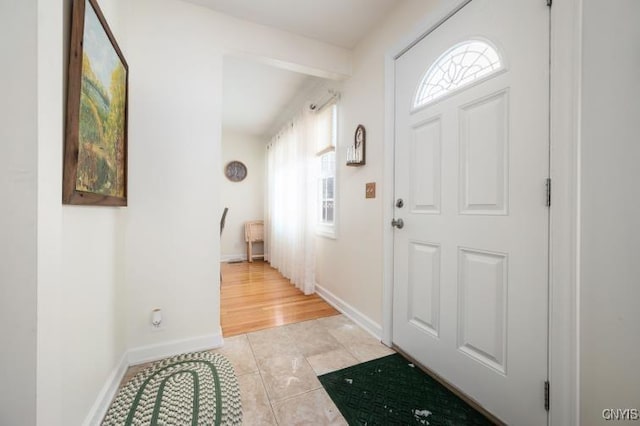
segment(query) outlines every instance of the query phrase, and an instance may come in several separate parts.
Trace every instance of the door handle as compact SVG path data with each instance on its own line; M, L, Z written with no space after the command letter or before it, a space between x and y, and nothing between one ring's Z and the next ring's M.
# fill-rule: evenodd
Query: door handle
M393 219L391 223L392 226L398 228L396 229L401 229L404 227L404 223L403 219L399 218L401 219Z

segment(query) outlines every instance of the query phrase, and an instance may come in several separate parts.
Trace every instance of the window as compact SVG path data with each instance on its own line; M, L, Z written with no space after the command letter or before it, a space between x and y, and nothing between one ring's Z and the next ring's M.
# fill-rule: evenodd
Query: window
M317 201L318 209L318 234L329 237L335 238L336 209L336 158L337 124L337 106L334 102L317 113L316 128L317 143L318 179L318 197Z
M417 108L423 106L456 90L471 84L475 81L487 77L504 69L500 56L495 48L485 41L479 40L468 40L453 47L440 56L429 68L419 86L413 107Z
M322 225L333 225L334 221L335 211L335 151L320 155L319 200L319 205L320 209L319 216L319 223Z

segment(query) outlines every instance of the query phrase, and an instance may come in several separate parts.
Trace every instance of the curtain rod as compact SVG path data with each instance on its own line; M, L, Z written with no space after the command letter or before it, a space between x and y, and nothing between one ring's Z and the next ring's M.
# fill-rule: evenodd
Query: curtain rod
M340 93L334 90L330 89L328 90L329 96L324 102L323 102L319 105L316 103L311 103L309 107L311 111L316 111L316 112L320 111L328 105L333 101L340 97Z

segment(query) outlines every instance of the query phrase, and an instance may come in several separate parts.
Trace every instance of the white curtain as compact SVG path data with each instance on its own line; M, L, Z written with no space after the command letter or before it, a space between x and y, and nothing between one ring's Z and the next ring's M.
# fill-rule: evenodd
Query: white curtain
M315 115L306 107L292 122L287 124L271 141L267 147L267 177L265 227L265 256L273 267L277 269L305 294L312 294L315 290L315 232L317 204L316 187L317 183L316 134Z

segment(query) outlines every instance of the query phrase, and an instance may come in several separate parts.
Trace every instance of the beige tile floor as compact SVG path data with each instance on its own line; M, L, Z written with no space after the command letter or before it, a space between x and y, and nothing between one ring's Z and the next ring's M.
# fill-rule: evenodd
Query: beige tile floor
M234 366L242 395L243 421L244 425L346 425L346 422L318 380L316 376L391 354L392 350L382 344L343 315L329 317L293 324L226 338L224 347L212 351L225 355ZM123 382L127 380L146 365L130 367Z

